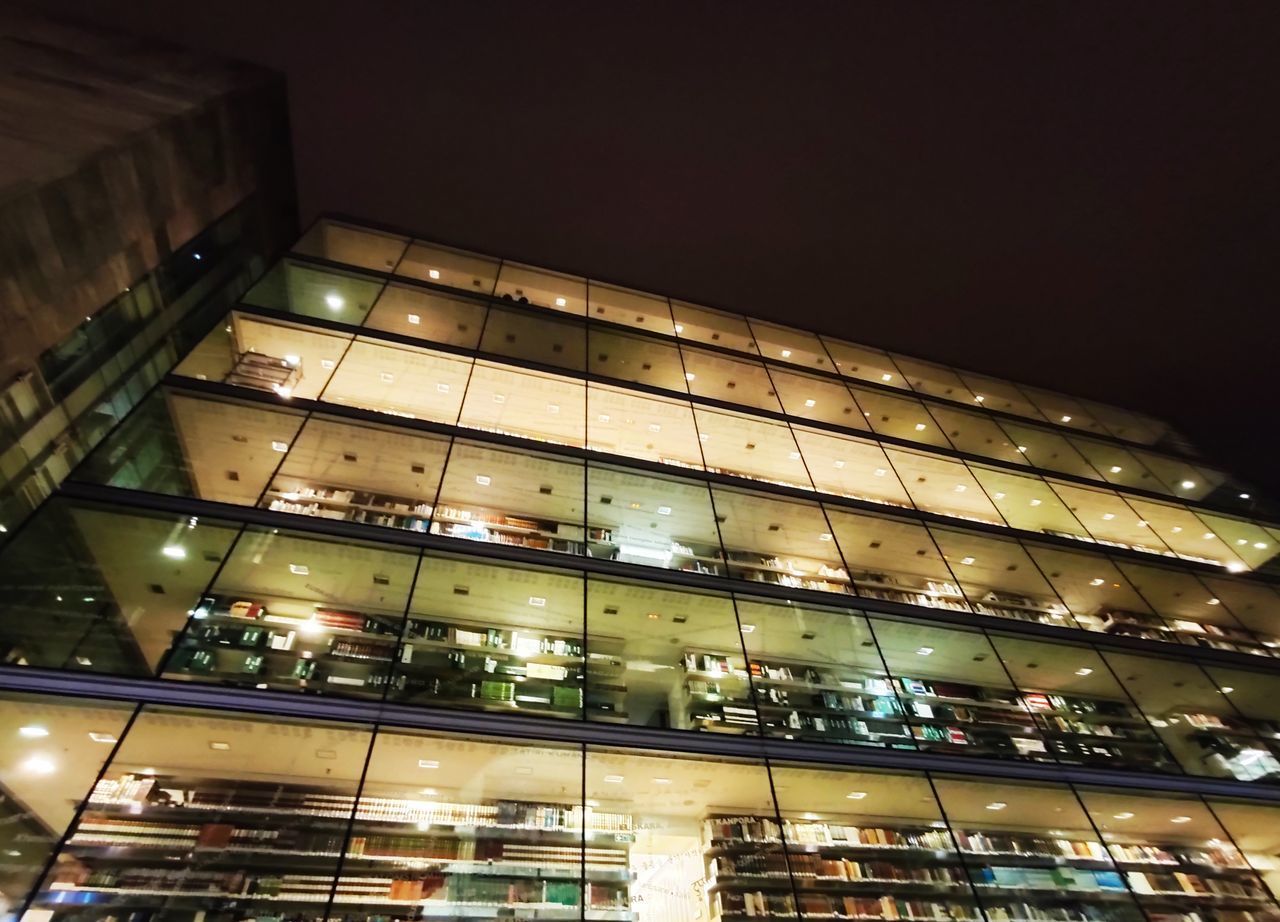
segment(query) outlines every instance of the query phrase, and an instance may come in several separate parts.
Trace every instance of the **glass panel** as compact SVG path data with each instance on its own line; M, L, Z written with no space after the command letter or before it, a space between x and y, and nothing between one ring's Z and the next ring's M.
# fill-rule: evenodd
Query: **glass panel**
M687 401L645 396L620 388L589 383L587 392L588 410L588 448L636 459L665 463L678 467L703 468L702 452L692 410Z
M682 351L688 389L693 395L780 413L782 408L763 364L757 360L737 358L712 352L684 347Z
M1051 486L1092 537L1101 543L1130 548L1156 554L1165 554L1167 549L1146 518L1124 499L1110 490L1081 487L1050 480Z
M76 469L75 478L125 488L254 506L303 422L303 414L163 388L153 393Z
M1083 404L1076 399L1051 391L1020 385L1019 389L1033 402L1043 416L1051 422L1078 430L1104 435L1108 434L1106 428L1086 410Z
M1103 651L1104 658L1184 769L1191 774L1250 780L1268 776L1280 767L1212 680L1197 666L1191 663Z
M580 371L586 369L586 326L581 321L528 311L507 309L495 306L490 310L481 341L481 350L494 354Z
M935 527L929 530L973 610L982 614L1066 627L1078 626L1034 562L1018 542L1004 538Z
M1167 492L1185 500L1196 501L1204 500L1227 479L1227 475L1208 469L1201 470L1189 463L1172 457L1134 448L1131 453L1159 480L1164 488L1159 492Z
M672 301L671 306L675 324L676 336L685 341L716 345L739 352L756 353L757 349L746 319L740 315L723 312L678 301Z
M582 446L585 442L585 382L563 376L515 369L509 366L477 361L474 366L459 420L461 426L559 444Z
M395 269L396 274L429 281L441 285L487 295L493 291L499 267L498 260L465 251L414 240Z
M41 507L0 556L0 660L6 664L152 676L235 538L237 527L231 523L171 514L151 513L56 499Z
M1144 444L1154 444L1167 429L1165 425L1132 412L1093 401L1081 400L1082 404L1091 415L1101 423L1112 436Z
M1021 392L1017 386L1012 383L964 371L957 371L960 377L974 395L973 401L989 410L999 411L1036 419L1042 418L1037 408Z
M493 918L576 920L583 918L584 863L588 904L611 908L619 899L625 907L627 848L612 835L624 826L624 818L604 812L586 817L586 830L593 840L585 850L581 749L541 744L525 745L382 731L375 742L343 866L333 917L376 919L413 917L450 919ZM622 919L617 912L605 912L600 919Z
M296 439L260 505L283 512L426 532L449 445L448 438L386 427L348 423L313 417Z
M895 681L918 746L923 750L954 754L1053 761L1038 727L1005 672L988 639L980 632L920 623L871 618L871 626L888 668Z
M392 282L384 289L367 318L366 327L470 349L477 348L487 309L482 303L436 291Z
M584 553L583 463L533 453L492 448L481 444L457 441L450 455L431 532L474 541L520 546L580 555Z
M993 458L1020 465L1028 464L1024 453L992 419L979 413L951 409L941 405L931 405L928 409L939 427L957 450L989 458Z
M589 308L588 313L591 318L654 331L667 336L673 335L674 329L671 311L664 297L608 285L592 281L588 283Z
M1266 648L1273 651L1280 647L1280 597L1273 588L1265 584L1236 579L1205 576L1201 578L1211 595L1210 604L1214 598L1248 629L1254 633L1252 642L1260 643ZM1259 652L1243 638L1232 636L1246 652Z
M704 483L665 477L591 464L587 470L587 552L589 556L635 564L716 575L723 574L718 530L708 488Z
M323 394L324 401L405 417L454 424L457 420L472 367L472 359L415 347L394 345L373 340L357 339L346 353Z
M1105 768L1181 773L1155 732L1136 708L1099 654L1089 646L1045 642L992 633L988 634L1005 667L1023 693L1019 701L1030 711L1053 756L1063 763Z
M1001 420L999 426L1015 440L1017 450L1035 467L1093 480L1100 479L1097 471L1080 454L1065 436L1048 429Z
M968 610L959 588L924 526L914 522L870 514L828 508L828 515L836 541L848 564L856 593L860 596L929 607Z
M1163 485L1131 454L1121 446L1072 435L1070 442L1098 473L1090 479L1098 479L1121 486L1158 492L1166 492Z
M777 366L769 366L769 376L782 404L785 413L793 417L818 421L858 430L865 430L869 428L860 410L846 387L838 381L789 371Z
M887 353L871 348L841 341L823 335L822 340L835 364L836 371L846 377L866 381L873 381L902 389L910 389L907 380Z
M894 353L892 359L912 390L918 393L941 397L962 403L973 403L973 394L953 369Z
M504 299L565 312L582 316L586 313L586 284L584 279L505 261L501 266L494 293Z
M96 777L133 710L134 705L61 697L7 694L0 697L0 790L0 854L5 855L0 871L0 919L17 920L23 901L38 881L59 840L72 821L76 809L93 787Z
M849 579L820 507L815 504L718 487L712 487L713 498L728 563L729 575L738 579L832 592L849 593Z
M589 352L588 369L591 374L663 388L683 393L687 392L685 375L678 347L672 342L647 337L624 334L601 328L594 324L589 327Z
M1231 516L1206 512L1200 509L1194 515L1207 526L1205 532L1212 532L1230 548L1230 554L1223 555L1227 568L1233 572L1238 572L1244 569L1265 569L1268 562L1274 558L1280 545L1265 529L1251 522ZM1158 530L1164 524L1172 533L1173 523L1165 521L1163 516L1153 516L1152 527ZM1166 540L1176 551L1184 549L1171 534ZM1184 524L1182 515L1186 514L1179 507L1177 521ZM1243 561L1245 567L1239 566L1239 561Z
M1065 785L992 782L937 778L934 785L988 919L1068 919L1092 922L1140 922L1144 919L1074 793Z
M914 749L910 731L905 722L902 705L887 675L865 618L848 611L737 597L737 607L749 660L750 677L765 736L843 744Z
M1077 624L1085 629L1157 640L1165 638L1163 621L1156 615L1110 559L1097 553L1076 552L1034 544L1024 544L1026 550L1070 610Z
M747 318L761 355L767 359L780 360L818 370L829 372L833 371L833 366L818 335L798 330Z
M980 484L1007 524L1013 528L1074 538L1087 538L1087 532L1047 483L1038 476L1019 474L986 467L978 464L968 464L968 469Z
M202 599L165 670L170 678L314 693L381 698L386 688L417 561L417 553L349 540L311 538L263 527L247 528L206 596Z
M1148 629L1141 632L1142 636L1190 645L1230 650L1238 649L1233 641L1236 637L1249 641L1240 626L1195 576L1187 572L1117 560L1116 565L1145 599L1152 609L1164 618L1163 623L1153 618Z
M928 780L923 775L778 766L771 769L801 913L812 918L976 920L981 917Z
M756 713L750 695L733 605L729 596L590 577L587 590L588 672L588 719L655 727L743 733L757 731Z
M788 425L741 414L703 409L695 406L695 418L707 470L804 489L812 489L811 481Z
M1280 807L1267 804L1215 799L1207 801L1216 818L1230 835L1248 866L1254 869L1273 897L1280 897Z
M584 666L583 649L583 579L580 574L556 570L505 565L424 554L411 601L403 643L394 672L389 698L411 703L581 719L583 709Z
M212 905L234 904L248 919L281 914L312 918L329 901L371 736L365 728L251 718L233 718L147 709L132 726L81 815L33 906L57 920L135 914L158 920L196 919Z
M323 218L313 226L292 249L298 253L379 271L388 272L395 268L408 241L404 237L349 225Z
M383 288L384 282L380 279L352 272L345 272L286 259L278 263L240 299L246 304L358 326L362 324Z
M1079 789L1079 795L1136 898L1150 919L1201 919L1219 922L1242 919L1274 919L1279 915L1262 884L1202 800L1183 796L1156 796L1144 793Z
M968 468L964 463L924 453L890 448L886 448L886 454L917 508L946 515L999 525L1005 524L1002 517Z
M639 922L670 922L674 920L732 920L751 915L796 919L795 908L766 766L756 762L719 759L696 759L664 753L648 755L630 751L609 751L593 747L587 750L585 791L588 808L616 820L595 840L626 851L630 865L630 915L589 913L586 918L635 919Z
M952 445L919 399L852 386L851 389L868 425L878 434L913 442L948 448Z
M1194 513L1180 505L1128 497L1129 504L1147 525L1150 531L1178 556L1188 559L1212 563L1227 567L1230 572L1240 572L1246 569L1237 550L1248 551L1248 547L1237 547L1233 540L1230 545L1225 535L1219 535Z
M1269 762L1266 781L1280 782L1280 739L1280 675L1206 664L1205 670L1234 707L1243 715L1245 722L1263 741L1269 752L1269 758L1259 758L1258 762Z
M879 444L873 441L796 427L793 432L815 486L820 492L913 509L911 502Z

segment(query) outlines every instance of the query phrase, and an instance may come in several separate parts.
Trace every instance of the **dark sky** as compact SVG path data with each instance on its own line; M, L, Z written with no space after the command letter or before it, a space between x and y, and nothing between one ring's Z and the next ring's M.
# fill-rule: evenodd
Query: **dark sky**
M760 3L509 3L93 0L48 0L43 7L272 66L288 75L303 218L324 210L345 211L479 249L586 273L1141 409L1174 421L1219 461L1280 488L1276 296L1280 247L1280 7L1273 3Z

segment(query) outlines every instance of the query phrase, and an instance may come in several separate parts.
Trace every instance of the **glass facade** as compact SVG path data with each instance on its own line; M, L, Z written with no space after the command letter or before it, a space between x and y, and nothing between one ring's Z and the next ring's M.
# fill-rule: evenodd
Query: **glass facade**
M1279 918L1280 590L1277 533L1262 499L1186 451L1165 425L1136 414L656 295L338 222L319 222L115 429L0 552L0 752L0 805L9 810L0 873L0 918L94 922L485 918L735 922L745 917L1023 922L1253 922Z

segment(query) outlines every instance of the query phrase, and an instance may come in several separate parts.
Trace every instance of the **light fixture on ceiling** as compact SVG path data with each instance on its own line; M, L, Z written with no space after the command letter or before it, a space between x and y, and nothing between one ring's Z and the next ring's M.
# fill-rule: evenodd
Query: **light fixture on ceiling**
M1077 670L1076 670L1075 674L1079 676L1086 676L1090 675L1094 671L1088 667L1083 667Z
M1171 818L1170 822L1177 824L1182 824L1186 823L1191 822L1192 818L1189 816L1182 815Z
M986 804L986 809L994 811L1004 810L1009 805L1005 802L1001 802L997 801Z
M544 597L530 596L528 600L528 604L535 607L546 607L546 598Z
M846 795L846 799L859 800L866 798L868 792L860 791L852 791Z
M54 773L57 767L55 762L50 757L40 754L36 754L29 757L20 764L23 770L32 774L43 775Z
M656 511L658 515L669 516L672 512L671 507L663 505L665 506L658 506Z
M653 784L664 785L668 785L672 783L671 780L672 779L660 777L656 777L652 779Z
M229 751L231 747L230 743L223 741L210 741L209 748L216 751Z
M412 325L420 325L420 315L410 313L407 316L408 323Z
M843 469L847 463L843 460L837 460L834 462L834 466L838 469Z
M914 427L916 431L924 431L926 428L926 424L922 423L917 423Z
M878 468L873 471L874 476L878 477L882 477L886 476L887 472L884 468Z
M294 563L289 563L290 574L304 576L309 575L309 567L305 565Z
M478 485L487 486L491 484L491 478L487 475L475 475L475 481Z
M971 565L975 563L976 558L969 556L961 558L960 563L964 565Z
M333 310L339 310L345 305L345 301L342 296L335 292L330 292L324 296L324 300L327 306Z
M567 300L563 297L557 297L554 302L556 307L563 307L567 306Z
M624 781L624 776L613 774L603 776L603 783L619 784Z
M823 533L819 535L819 541L831 541L833 536L829 533Z
M1038 499L1030 499L1030 505L1034 507L1034 506L1038 506L1042 504L1042 500Z
M272 441L272 447L274 451L283 453L288 451L289 446L286 442L280 441Z
M1069 423L1073 418L1069 415L1064 415L1059 419L1063 423Z
M95 732L89 732L88 735L92 742L103 744L113 744L118 742L118 737L111 733Z
M1135 814L1131 812L1127 811L1123 811L1114 815L1113 818L1119 820L1126 820L1132 818Z
M806 399L804 402L804 406L807 408L812 408L816 405L816 401L813 399Z
M1089 585L1094 587L1103 585L1106 581L1102 578L1094 578L1090 580Z
M162 554L170 559L181 560L186 558L187 554L183 547L176 545L166 545L162 550Z
M389 384L394 383L394 376L392 373L383 371L385 372L380 372L380 378L381 382Z
M741 624L740 629L741 633L747 634L754 632L755 628L753 624L745 624Z
M1113 520L1116 516L1112 513L1109 512L1102 515L1102 519L1108 521Z
M695 373L691 372L686 372L685 377L687 381L695 381L696 377Z
M418 762L418 767L424 769L438 769L440 764L437 760L421 759Z
M18 732L21 737L28 738L40 738L48 736L49 732L45 727L37 725L27 725L19 728Z
M1180 484L1182 489L1190 490L1196 488L1196 483L1191 480L1183 480Z
M440 277L440 270L432 268L428 270L428 277L433 280L438 280Z
M922 646L915 651L918 655L925 656L929 656L934 652L934 648L927 646Z
M782 349L780 352L781 357L785 358L789 358L792 354L791 350L786 349Z
M1122 470L1121 466L1114 465L1109 468L1111 474L1119 474Z
M954 492L961 493L967 491L967 486L962 484L957 484L954 488Z

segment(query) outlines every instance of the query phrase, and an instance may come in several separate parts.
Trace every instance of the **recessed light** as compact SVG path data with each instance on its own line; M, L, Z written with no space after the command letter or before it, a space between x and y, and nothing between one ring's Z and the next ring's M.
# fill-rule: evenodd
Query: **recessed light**
M1183 480L1180 484L1181 488L1189 490L1196 488L1196 482L1189 480Z
M1183 530L1181 526L1174 525L1170 529L1172 533L1179 533Z
M229 743L224 741L211 741L209 744L210 749L217 751L228 751L231 747Z
M288 443L281 441L273 441L272 446L273 450L283 453L288 451Z
M966 565L972 565L975 561L977 559L971 556L967 556L961 559L960 563Z
M178 560L185 559L187 555L183 547L176 545L166 545L162 550L162 554L168 558Z
M975 394L973 399L980 403L987 399L980 394Z
M751 633L755 630L755 626L751 624L745 624L745 623L740 626L740 632L746 634Z
M82 655L78 655L74 658L77 664L84 667L92 667L92 660L88 657Z
M1193 819L1189 816L1182 815L1184 816L1178 816L1171 818L1170 822L1178 824L1181 824L1189 822Z
M924 431L926 428L926 424L922 423L917 423L914 427L916 431Z
M301 360L300 356L291 354L283 356L285 363L291 366L296 366L300 364Z
M1115 514L1107 512L1102 515L1102 519L1109 521L1115 518Z
M546 407L548 414L554 415L559 413L560 409L559 405L553 404L548 404Z
M874 476L881 477L885 477L887 473L886 469L878 468L873 471Z
M867 795L867 793L862 791L853 791L846 795L846 799L857 800L864 799Z
M440 763L436 760L419 759L418 762L418 767L424 769L438 769Z
M695 373L690 372L686 372L685 377L687 381L692 381L696 379Z
M1233 692L1234 688L1230 686L1223 686L1220 691L1224 694L1229 694Z
M556 307L564 307L568 304L564 297L557 297L554 302Z
M1064 415L1059 419L1063 423L1069 423L1073 418L1069 415Z
M651 432L657 433L661 431L661 428L660 424L653 423L655 424L649 424L648 429Z
M111 733L93 732L87 733L92 742L106 744L113 744L118 741L118 737Z
M383 383L387 383L389 384L394 382L394 374L387 372L380 372L380 379Z
M1135 814L1131 812L1125 811L1124 812L1118 813L1113 816L1114 819L1121 820L1126 820L1132 818Z
M1007 495L1003 492L996 492L991 495L994 500L1003 500Z
M682 324L677 323L674 328L677 335L683 333L684 328Z
M812 408L816 405L816 401L813 399L806 399L804 402L804 406L808 408Z
M331 359L321 359L320 362L322 369L326 370L330 370L334 369L335 365L335 361Z
M491 478L486 475L475 475L475 481L478 485L487 486L491 484Z
M531 596L528 600L528 604L535 607L546 607L546 598L544 597Z
M1038 499L1030 499L1030 505L1034 507L1034 506L1038 506L1042 504L1042 500Z
M410 313L407 316L408 323L412 325L420 325L420 315Z
M671 507L667 506L659 506L656 511L658 515L666 516L670 515L672 511Z
M829 533L823 533L819 535L819 541L831 541L833 536Z
M419 793L428 796L438 796L439 793L437 789L428 787L419 790Z
M934 648L927 646L922 646L915 651L918 655L925 656L931 655L934 651Z
M28 725L18 728L19 735L25 738L41 738L49 735L49 731L44 727L37 725Z
M324 298L326 305L333 310L339 310L344 306L345 302L342 296L334 292L329 292Z
M605 783L618 784L624 782L624 777L620 775L611 774L606 776L602 779Z
M1220 600L1215 597L1214 598L1210 598L1207 602L1208 605L1216 605L1220 604Z
M1238 546L1242 546L1248 543L1247 539L1243 538L1239 538L1241 539L1237 539L1236 543Z
M515 774L525 775L529 775L533 773L533 769L528 766L519 766L515 768Z
M843 460L837 460L834 462L834 466L838 469L843 469L847 463Z
M1207 540L1211 540L1216 536L1211 532L1207 532L1202 535L1202 539Z
M440 273L438 269L433 268L428 270L428 277L433 280L438 280L440 277Z
M1078 669L1075 674L1079 676L1086 676L1090 675L1094 671L1088 667L1083 667Z
M891 381L894 375L885 372L882 376L882 381L887 382Z
M954 492L960 493L965 492L967 488L966 485L961 484L957 484L954 488Z
M1089 583L1090 586L1102 586L1106 581L1102 578L1092 578Z
M799 452L795 451L791 451L788 455L789 460L799 460L801 456Z
M46 756L37 754L29 757L20 764L24 770L33 774L52 774L56 769L56 763L50 758Z
M597 418L598 422L602 423L606 423L610 422L611 417L606 414L600 414Z
M506 397L502 394L494 394L492 397L493 402L500 404L505 403Z
M658 777L652 779L652 782L659 785L666 785L671 784L671 779L667 778Z
M436 385L437 392L442 393L449 393L452 387L447 383L442 382L438 382Z
M792 354L791 350L784 349L780 351L781 357L785 358L789 358Z
M293 563L289 563L289 569L291 574L304 576L309 575L309 567L305 565Z
M1021 453L1026 453L1029 449L1025 446L1018 445L1016 450Z
M1244 564L1237 562L1232 562L1225 565L1228 572L1236 573L1243 572L1246 568Z
M1268 546L1266 542L1254 542L1253 547L1256 549L1266 549Z
M1109 468L1111 474L1119 474L1122 470L1121 466L1114 465Z
M986 804L986 809L996 811L1005 809L1008 805L1006 802L997 802L999 801Z
M1243 500L1249 500L1252 496L1248 493L1240 493L1239 498Z

